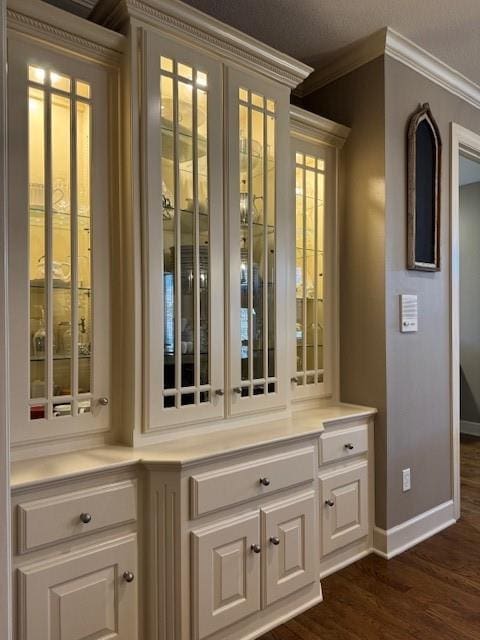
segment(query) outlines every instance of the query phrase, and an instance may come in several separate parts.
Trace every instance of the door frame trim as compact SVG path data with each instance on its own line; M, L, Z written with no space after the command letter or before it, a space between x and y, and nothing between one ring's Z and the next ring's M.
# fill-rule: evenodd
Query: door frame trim
M460 495L460 379L458 374L460 365L460 311L459 302L460 270L459 203L459 158L461 150L480 158L480 136L452 121L451 126L450 199L451 216L450 229L450 331L451 353L451 419L452 441L452 491L454 507L454 518L459 519L461 510Z

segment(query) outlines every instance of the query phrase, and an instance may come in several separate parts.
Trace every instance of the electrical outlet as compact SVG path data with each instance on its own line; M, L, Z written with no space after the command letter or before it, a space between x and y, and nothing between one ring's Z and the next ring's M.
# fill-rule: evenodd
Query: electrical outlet
M411 488L411 472L410 468L407 468L402 471L403 488L403 492L409 491Z

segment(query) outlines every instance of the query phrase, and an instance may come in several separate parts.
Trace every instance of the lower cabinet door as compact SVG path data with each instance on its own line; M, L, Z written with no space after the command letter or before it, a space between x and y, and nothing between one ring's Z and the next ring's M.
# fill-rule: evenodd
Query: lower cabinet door
M262 527L264 542L265 579L263 605L267 606L284 597L318 580L317 549L315 495L313 490L284 501L262 509Z
M368 534L368 466L366 461L349 468L335 471L320 478L321 490L322 555L326 555Z
M135 536L129 536L110 543L68 554L19 569L19 618L20 640L137 640L137 593L136 582L137 548Z
M201 639L244 618L260 609L260 539L259 512L253 512L242 517L220 522L214 526L192 532L193 572L193 638Z

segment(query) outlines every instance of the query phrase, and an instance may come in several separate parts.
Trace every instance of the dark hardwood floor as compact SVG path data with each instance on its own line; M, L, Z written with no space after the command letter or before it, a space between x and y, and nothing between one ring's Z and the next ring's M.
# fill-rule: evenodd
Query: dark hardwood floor
M480 640L480 439L464 436L461 444L462 516L459 522L416 547L389 561L372 555L323 580L324 602L304 613L282 626L262 636L262 640Z

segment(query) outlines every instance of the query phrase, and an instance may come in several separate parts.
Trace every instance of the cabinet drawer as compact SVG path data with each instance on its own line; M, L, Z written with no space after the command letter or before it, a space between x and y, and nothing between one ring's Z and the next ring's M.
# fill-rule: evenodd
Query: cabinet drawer
M132 480L116 483L69 493L24 503L18 504L18 552L23 553L39 547L89 533L96 530L134 520L136 519L136 482Z
M278 490L312 481L315 475L315 456L313 446L284 454L269 457L254 461L196 475L191 477L191 514L192 518L245 501L267 495Z
M320 437L320 444L319 448L320 464L328 463L333 461L345 459L359 454L364 453L368 450L368 425L365 424L331 432L326 431Z

